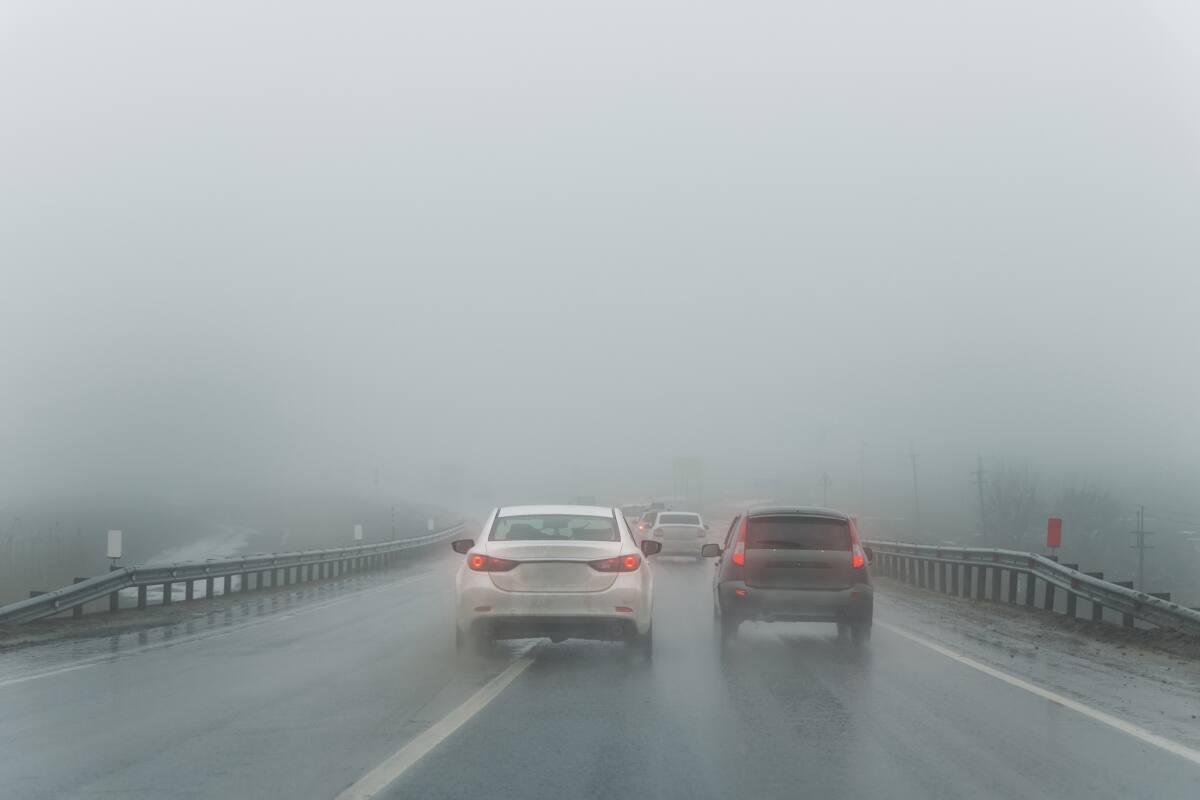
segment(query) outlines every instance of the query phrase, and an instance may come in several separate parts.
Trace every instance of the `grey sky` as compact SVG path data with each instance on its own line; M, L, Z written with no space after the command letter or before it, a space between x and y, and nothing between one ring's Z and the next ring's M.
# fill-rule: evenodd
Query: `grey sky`
M413 486L445 460L465 463L471 480L526 499L599 491L663 491L673 454L703 455L715 482L740 488L771 475L815 476L828 468L847 503L860 441L867 441L873 480L904 489L907 442L917 440L932 480L960 489L975 453L1189 496L1200 464L1200 273L1200 62L1188 46L1200 36L1200 15L1190 3L1005 2L815 3L18 3L0 11L0 491L0 500L45 487L178 492L207 481L363 485L377 466L390 487Z

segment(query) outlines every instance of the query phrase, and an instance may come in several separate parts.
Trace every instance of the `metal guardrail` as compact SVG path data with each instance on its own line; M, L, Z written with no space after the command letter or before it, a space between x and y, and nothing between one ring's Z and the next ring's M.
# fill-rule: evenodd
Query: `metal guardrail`
M258 576L255 589L333 577L387 563L404 551L441 541L462 530L465 524L461 523L421 537L351 547L272 554L261 554L229 559L147 566L128 566L49 592L0 607L0 624L21 624L71 610L80 615L84 604L109 596L111 612L119 609L118 593L123 588L138 587L138 608L147 607L147 587L162 586L163 605L172 603L172 585L185 584L185 600L193 600L195 583L205 581L205 597L213 597L217 580L223 581L223 594L233 594L233 578L239 577L240 592L249 591L252 576Z
M1123 626L1132 627L1134 619L1194 635L1200 635L1200 612L1171 602L1168 595L1157 596L1103 579L1102 573L1087 573L1039 554L999 549L963 548L868 540L865 545L872 548L877 571L922 588L971 597L973 580L976 599L987 599L987 573L991 571L990 592L992 600L1002 601L1004 582L1002 573L1008 572L1007 602L1017 603L1020 576L1024 576L1024 605L1036 605L1036 582L1044 582L1043 609L1054 611L1056 588L1066 592L1066 614L1075 618L1078 598L1091 602L1091 620L1102 621L1105 608L1121 613Z

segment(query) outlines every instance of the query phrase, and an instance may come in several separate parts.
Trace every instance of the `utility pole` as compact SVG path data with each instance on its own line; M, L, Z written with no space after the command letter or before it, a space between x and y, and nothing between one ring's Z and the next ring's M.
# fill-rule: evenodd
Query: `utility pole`
M986 509L984 497L984 476L987 474L983 467L982 457L980 453L977 457L977 469L971 473L975 478L974 482L978 489L980 512L981 533L985 540L987 539L986 516Z
M1139 505L1137 519L1137 530L1129 533L1137 537L1136 543L1130 547L1138 550L1138 572L1136 588L1140 591L1145 592L1144 579L1144 554L1146 549L1154 549L1152 545L1145 544L1145 537L1154 534L1154 532L1144 530L1144 505Z
M920 529L920 515L917 470L917 455L914 444L910 441L910 450L909 455L912 468L914 506L914 534L918 533Z
M824 472L819 481L823 489L823 507L828 507L828 489L831 484L831 479L827 472Z
M859 499L859 513L864 514L866 509L865 506L865 456L866 446L865 442L860 442L859 454L859 470L860 474Z

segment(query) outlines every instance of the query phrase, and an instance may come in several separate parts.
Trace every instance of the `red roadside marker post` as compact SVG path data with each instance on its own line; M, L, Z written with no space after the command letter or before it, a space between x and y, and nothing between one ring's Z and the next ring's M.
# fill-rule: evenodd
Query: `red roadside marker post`
M1061 547L1062 525L1062 519L1055 517L1048 518L1047 535L1047 547L1053 550L1056 550Z

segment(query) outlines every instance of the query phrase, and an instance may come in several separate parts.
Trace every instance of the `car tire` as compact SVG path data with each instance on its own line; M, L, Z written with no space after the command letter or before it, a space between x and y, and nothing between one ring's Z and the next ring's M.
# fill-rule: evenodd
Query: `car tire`
M651 626L644 635L636 635L632 638L626 641L634 651L643 655L647 660L652 659L653 653L653 627Z
M854 645L862 645L870 640L872 626L870 622L851 623L851 639Z
M722 644L727 644L732 642L737 636L740 621L728 614L722 614L719 620L720 636Z
M457 652L466 655L476 655L483 651L487 639L481 634L477 632L464 632L461 628L455 625L455 643Z

